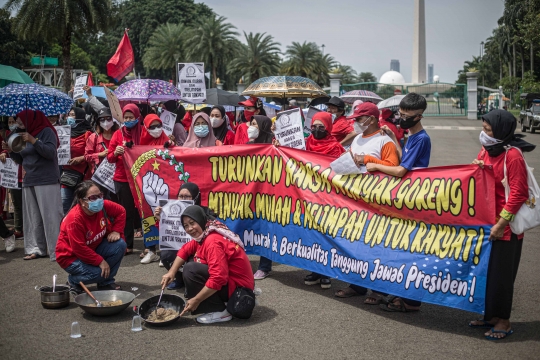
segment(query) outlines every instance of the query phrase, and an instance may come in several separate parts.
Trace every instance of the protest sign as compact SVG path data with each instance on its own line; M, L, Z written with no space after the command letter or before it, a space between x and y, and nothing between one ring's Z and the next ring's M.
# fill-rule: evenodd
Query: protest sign
M186 208L191 205L193 205L193 201L177 200L163 200L159 202L162 207L160 216L159 231L159 246L160 250L178 250L185 244L191 240L191 238L185 231L182 225L181 216Z
M163 110L160 116L161 122L162 120L163 130L167 136L171 135L176 121L176 114L172 113L167 110Z
M310 133L311 135L311 129L312 119L313 117L316 113L322 111L314 107L310 106L308 109L305 119L304 126L304 133L309 135Z
M178 88L181 93L181 100L185 101L189 103L198 104L204 103L206 100L206 86L204 72L204 63L178 63Z
M60 143L60 145L57 150L58 160L58 165L67 165L71 157L70 147L71 143L70 144L71 132L71 128L68 124L63 126L55 126L58 136Z
M84 74L77 77L76 77L73 94L73 99L76 100L83 97L84 93L83 87L87 84L88 76L88 74Z
M494 201L484 201L495 198L495 181L492 171L473 165L436 167L412 171L400 179L380 173L336 175L329 166L334 157L288 148L263 145L239 145L233 147L191 149L182 147L164 150L143 146L125 150L124 160L131 171L130 185L143 219L146 245L159 238L152 211L155 199L165 193L176 194L182 184L189 181L199 185L203 203L217 213L220 219L242 238L247 252L266 257L274 261L322 274L371 289L407 298L479 313L484 311L486 280L491 244L488 239L496 217Z
M117 120L118 122L123 123L123 119L121 107L119 101L117 97L112 90L104 86L104 90L106 94L106 98L107 98L113 119Z
M304 135L301 110L299 107L288 111L281 112L274 123L275 127L274 133L275 137L279 142L281 146L285 146L298 149L305 149Z
M19 189L18 179L19 165L9 158L6 158L6 161L4 163L0 162L0 186L5 188L14 189Z
M105 188L113 193L116 193L114 185L113 177L116 169L116 163L109 163L105 158L98 167L92 176L91 180L99 184Z

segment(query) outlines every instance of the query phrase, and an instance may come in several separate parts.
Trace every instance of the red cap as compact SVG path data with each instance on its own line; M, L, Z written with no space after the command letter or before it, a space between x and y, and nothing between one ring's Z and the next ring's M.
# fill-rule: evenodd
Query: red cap
M249 98L242 102L237 103L245 107L257 107L257 104L258 98L253 96Z
M376 118L378 121L380 112L376 105L370 102L365 102L361 104L354 107L353 112L350 116L347 117L348 120L353 120L361 116L372 116Z

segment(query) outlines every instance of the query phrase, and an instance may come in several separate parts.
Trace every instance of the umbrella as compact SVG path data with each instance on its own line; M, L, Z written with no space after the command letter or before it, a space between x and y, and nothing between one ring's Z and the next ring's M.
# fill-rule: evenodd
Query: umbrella
M340 96L340 97L345 103L352 104L357 100L367 101L372 102L376 104L383 100L381 97L373 92L365 90L354 90L352 91L346 92L346 93Z
M405 96L406 95L396 95L394 96L389 98L382 101L377 104L378 109L389 108L393 110L394 110L398 108L401 101Z
M246 95L262 97L274 97L278 98L297 97L309 97L314 98L327 95L320 86L310 79L298 76L272 76L259 79L248 86L242 94L242 95Z
M36 84L18 84L12 83L1 89L0 90L0 115L13 116L26 109L35 110L40 110L48 116L67 113L73 105L73 99L66 94L59 91L53 88L43 86Z
M4 65L0 65L0 87L3 87L11 83L30 84L34 82L26 73L20 70L13 67Z
M215 88L211 88L206 90L206 103L214 105L221 105L238 106L238 103L245 100L243 97L241 99L236 93L232 93L227 91Z
M120 86L114 91L119 101L160 101L177 100L181 98L181 92L172 84L163 80L149 79L137 79L126 82Z
M322 104L323 105L327 103L330 99L330 97L326 96L322 97L320 97L312 100L309 105L314 107Z
M208 106L207 104L192 104L182 103L186 111L200 110Z

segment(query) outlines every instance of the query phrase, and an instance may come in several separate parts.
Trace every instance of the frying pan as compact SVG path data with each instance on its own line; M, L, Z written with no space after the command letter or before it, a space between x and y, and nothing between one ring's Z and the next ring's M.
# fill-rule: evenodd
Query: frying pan
M178 316L170 320L162 322L156 322L147 320L147 319L151 312L155 310L159 299L159 295L154 296L144 301L139 307L135 306L132 310L137 314L148 324L159 327L169 325L176 321L180 318L180 314L183 310L185 306L185 301L179 296L171 294L163 294L160 304L160 308L162 307L166 309L172 309L178 312Z
M104 291L96 291L92 293L97 300L101 302L106 301L111 301L122 300L122 305L110 306L97 307L89 305L95 305L95 302L85 293L79 295L74 298L76 304L87 313L97 316L108 316L117 314L126 309L137 296L130 292L115 290L108 290Z

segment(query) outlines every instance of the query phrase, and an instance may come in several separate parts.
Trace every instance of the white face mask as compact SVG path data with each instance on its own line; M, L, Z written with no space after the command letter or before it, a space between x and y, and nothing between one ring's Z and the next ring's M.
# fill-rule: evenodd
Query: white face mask
M112 128L113 124L113 121L100 121L100 126L106 131L107 131Z
M332 118L332 122L334 122L336 118L336 114L331 114Z
M161 128L157 128L153 130L151 130L147 129L148 133L153 137L155 138L159 138L161 135L163 131L163 129Z
M484 132L486 131L481 131L480 135L479 136L480 144L481 142L482 146L492 146L497 144L502 143L502 141L495 138L491 137Z
M253 126L250 126L247 131L249 140L250 139L257 139L259 135L259 129Z
M223 124L224 120L224 118L220 118L212 117L210 119L212 127L214 128L218 128L219 127Z
M12 132L17 130L19 127L17 123L10 125L9 126L10 131L12 131Z

